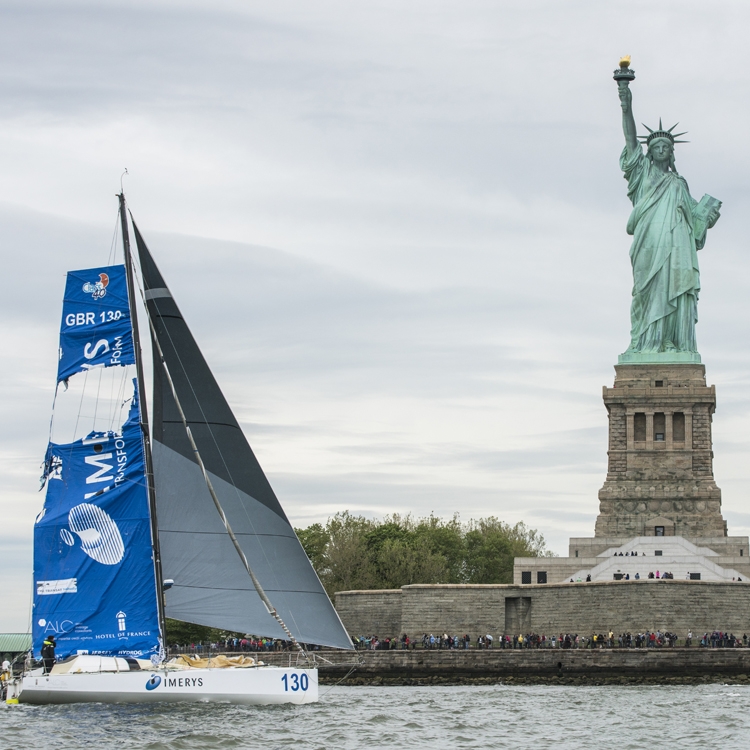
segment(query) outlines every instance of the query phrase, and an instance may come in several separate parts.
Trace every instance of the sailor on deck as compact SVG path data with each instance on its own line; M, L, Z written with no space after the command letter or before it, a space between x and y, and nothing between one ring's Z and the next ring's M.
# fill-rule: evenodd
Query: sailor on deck
M55 639L53 635L51 635L45 638L41 652L44 665L44 674L49 674L55 662Z

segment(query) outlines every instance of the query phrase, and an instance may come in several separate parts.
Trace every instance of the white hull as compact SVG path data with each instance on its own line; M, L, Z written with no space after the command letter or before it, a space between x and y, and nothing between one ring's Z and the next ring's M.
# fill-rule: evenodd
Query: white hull
M291 703L300 704L316 702L318 698L318 669L305 669L262 666L250 668L168 670L162 669L120 672L44 675L40 669L13 681L8 686L7 701L34 704L54 704L88 702L119 703L205 702L223 702L239 704L260 705Z

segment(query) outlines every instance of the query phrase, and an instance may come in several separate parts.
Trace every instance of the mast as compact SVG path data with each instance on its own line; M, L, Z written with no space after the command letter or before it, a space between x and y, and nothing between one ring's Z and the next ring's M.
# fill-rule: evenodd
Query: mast
M139 332L131 253L124 191L118 194L124 256L135 355L139 405L140 422L143 440L148 494L157 601L157 609L160 633L163 647L166 640L165 607L162 569L158 529L155 488L145 385L143 374L142 355Z

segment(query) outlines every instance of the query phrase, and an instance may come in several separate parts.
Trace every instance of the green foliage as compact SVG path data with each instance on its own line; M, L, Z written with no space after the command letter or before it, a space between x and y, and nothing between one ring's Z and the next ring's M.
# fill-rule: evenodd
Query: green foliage
M462 524L457 515L448 521L433 516L417 519L395 514L380 520L373 520L343 512L329 518L325 526L317 524L295 531L329 594L345 590L397 588L414 583L511 583L514 557L553 556L540 533L521 522L511 526L492 516Z
M296 529L297 535L304 549L316 570L321 566L325 558L326 548L329 540L329 536L326 530L320 523L316 523L304 529Z

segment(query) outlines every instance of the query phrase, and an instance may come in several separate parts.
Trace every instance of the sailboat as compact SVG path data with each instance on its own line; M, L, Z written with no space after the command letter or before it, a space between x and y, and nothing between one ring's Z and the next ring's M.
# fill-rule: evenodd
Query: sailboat
M94 382L111 368L136 370L120 429L95 430L69 443L49 442L44 463L45 501L34 528L33 656L39 660L45 638L56 636L56 661L49 671L32 665L7 685L7 701L25 703L218 701L249 704L308 703L318 699L318 670L302 643L352 650L352 643L184 319L131 214L140 268L140 284L131 252L127 209L123 192L118 197L125 264L68 272L64 297L56 394L77 379ZM251 658L203 660L196 668L189 660L169 661L165 647L165 617L217 628L284 640L298 651L297 661L288 667L270 666ZM153 421L149 427L136 301L139 294L145 307L153 359Z

